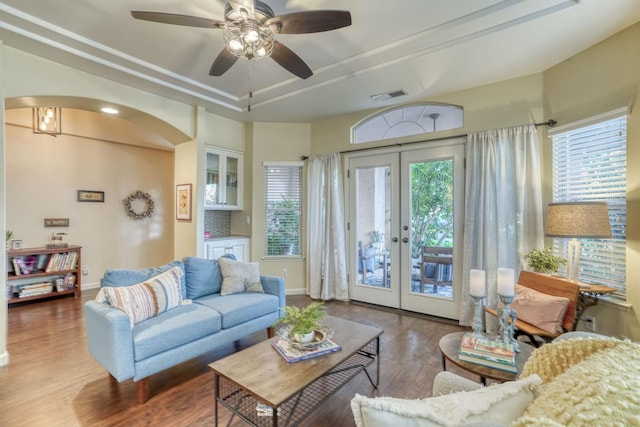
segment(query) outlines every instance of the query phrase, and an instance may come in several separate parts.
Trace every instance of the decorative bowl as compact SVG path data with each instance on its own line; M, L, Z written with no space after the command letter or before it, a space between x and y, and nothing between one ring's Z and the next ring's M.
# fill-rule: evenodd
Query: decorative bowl
M297 341L293 339L290 333L291 326L287 325L278 330L278 335L283 339L287 341L294 348L298 350L304 351L308 351L316 349L317 347L325 341L331 338L333 334L333 331L325 326L321 325L318 329L314 330L314 336L311 342L306 343L302 343Z

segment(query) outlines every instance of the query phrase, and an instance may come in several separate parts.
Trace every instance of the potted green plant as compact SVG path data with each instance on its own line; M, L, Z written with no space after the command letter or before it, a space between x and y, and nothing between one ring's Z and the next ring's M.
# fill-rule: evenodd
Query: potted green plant
M9 243L11 240L13 236L13 232L10 230L6 230L6 236L5 245L7 250L9 247Z
M561 266L566 264L567 260L561 257L553 255L551 248L547 248L543 249L531 249L524 257L527 261L528 266L532 271L540 273L556 273Z
M303 343L309 342L313 340L316 330L320 328L320 322L326 313L326 308L323 302L314 302L300 309L294 306L286 306L284 309L284 316L277 320L275 324L282 323L289 326L288 332L290 339Z

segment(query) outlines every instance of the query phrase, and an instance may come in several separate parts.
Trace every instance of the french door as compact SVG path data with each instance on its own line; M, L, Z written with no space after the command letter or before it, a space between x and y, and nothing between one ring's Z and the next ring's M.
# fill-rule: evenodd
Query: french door
M464 146L462 140L457 139L438 146L431 144L427 147L370 153L358 153L347 156L348 182L347 198L348 202L349 287L350 299L454 319L458 318L461 279L464 172Z

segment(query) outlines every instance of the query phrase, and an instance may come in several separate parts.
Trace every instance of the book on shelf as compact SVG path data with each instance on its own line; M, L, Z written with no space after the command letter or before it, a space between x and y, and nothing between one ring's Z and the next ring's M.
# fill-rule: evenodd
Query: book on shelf
M342 350L341 346L330 340L326 340L321 343L314 350L301 350L294 347L286 340L278 338L273 340L271 344L275 349L288 363L292 363L317 357Z
M14 273L16 276L20 276L22 274L21 271L20 267L17 260L17 257L13 257L15 258L12 258L12 262Z
M501 370L512 373L517 374L518 372L516 364L505 361L495 360L490 360L489 358L485 358L477 356L469 355L463 353L459 353L458 356L459 360L479 365Z
M43 282L37 283L14 286L14 288L17 292L19 298L22 298L31 296L47 294L53 292L53 286L51 282Z
M461 341L460 348L460 353L468 355L489 358L493 360L515 363L516 352L515 352L512 344L489 338L479 338L467 335L464 335Z

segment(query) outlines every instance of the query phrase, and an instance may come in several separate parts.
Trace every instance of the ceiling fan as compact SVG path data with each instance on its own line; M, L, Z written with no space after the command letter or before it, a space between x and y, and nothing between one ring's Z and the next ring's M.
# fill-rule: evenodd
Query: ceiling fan
M225 6L224 21L193 16L169 13L144 11L132 11L131 15L136 19L184 26L218 29L222 29L224 33L225 47L214 60L209 72L210 76L221 76L241 57L252 60L270 57L291 73L303 79L309 78L313 73L307 65L297 54L275 39L275 34L302 34L328 31L352 25L350 11L332 10L320 10L296 12L275 16L273 10L261 0L228 0Z

